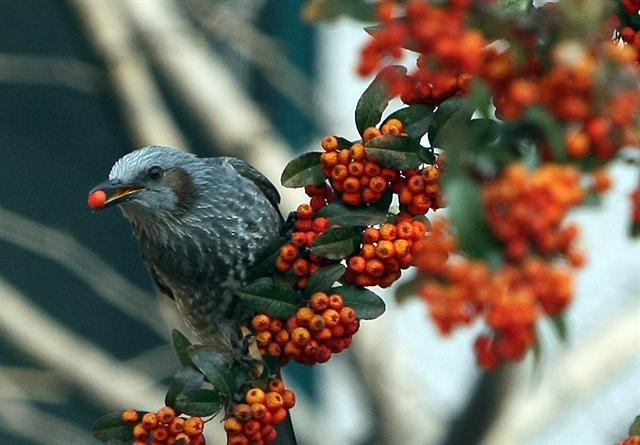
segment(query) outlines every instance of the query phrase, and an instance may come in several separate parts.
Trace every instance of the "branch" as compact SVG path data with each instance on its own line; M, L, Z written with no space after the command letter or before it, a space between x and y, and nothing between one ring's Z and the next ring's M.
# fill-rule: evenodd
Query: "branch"
M156 85L151 71L145 61L144 55L135 44L129 24L121 12L118 2L101 1L97 2L90 2L83 0L71 0L71 3L84 26L84 30L99 56L103 59L110 80L118 99L125 122L137 146L152 145L166 145L187 150L188 145L180 130L175 124L160 91Z
M0 82L42 85L51 86L61 86L73 89L85 94L97 94L104 81L103 77L99 69L93 65L70 57L0 53Z
M157 307L156 300L148 293L127 280L102 259L84 246L71 236L0 207L0 238L8 242L54 261L67 269L79 279L84 282L102 298L136 320L144 322L151 329L163 338L167 337L166 326L159 322L163 318Z

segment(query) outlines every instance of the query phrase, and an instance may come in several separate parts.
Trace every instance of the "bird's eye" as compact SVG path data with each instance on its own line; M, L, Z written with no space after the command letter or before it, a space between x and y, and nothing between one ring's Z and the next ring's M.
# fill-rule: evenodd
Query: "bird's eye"
M161 167L157 166L151 166L153 167L149 168L148 173L149 178L153 180L157 180L161 178L163 174Z

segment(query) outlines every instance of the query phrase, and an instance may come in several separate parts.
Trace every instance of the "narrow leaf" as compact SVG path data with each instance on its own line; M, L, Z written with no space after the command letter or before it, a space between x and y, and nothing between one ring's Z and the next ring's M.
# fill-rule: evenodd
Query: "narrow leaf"
M553 152L555 160L562 162L567 161L567 156L564 145L564 130L558 121L547 111L539 107L530 107L525 114L526 120L532 123L538 127L551 148Z
M207 379L214 387L218 391L228 397L232 397L236 390L235 379L236 372L222 355L211 347L197 347L195 346L190 349L189 354L193 363L204 375Z
M559 340L565 344L568 339L568 332L567 328L565 315L562 313L559 313L548 318L554 331Z
M270 278L260 278L238 291L239 297L245 305L253 309L258 312L263 312L278 318L287 318L295 313L299 304L299 299L297 293L292 289L279 286Z
M334 288L334 292L339 293L343 298L346 305L353 308L356 312L357 317L363 319L375 319L384 313L386 307L384 301L375 293L365 288L351 285L346 285L344 286Z
M321 152L310 152L302 155L294 159L288 163L283 172L281 178L281 184L286 187L293 188L301 187L306 185L315 184L319 184L325 181L325 177L322 171L322 166L320 158Z
M401 66L390 66L381 70L360 98L356 107L355 115L356 125L360 135L364 135L364 130L369 127L375 126L379 123L383 113L389 102L394 97L389 92L387 86L387 79L391 76L396 76L406 74L406 68Z
M364 226L384 223L386 219L386 213L374 207L349 207L340 202L336 201L322 208L315 216L328 218L331 224L342 226Z
M177 356L180 362L183 366L190 366L191 364L187 349L192 345L188 338L177 329L173 329L171 333L173 346Z
M179 412L192 416L197 416L201 417L213 415L220 409L222 404L219 394L212 390L208 389L198 389L187 392L181 393L177 398L175 402L175 409Z
M133 441L133 432L134 424L127 424L122 421L122 411L115 411L101 416L93 425L92 429L95 436L98 439L105 442L110 441Z
M466 100L458 97L454 97L446 100L440 105L434 114L428 133L432 147L447 148L447 141L451 136L455 137L460 134L460 128L466 126L473 115L474 109Z
M312 252L321 257L333 260L339 260L345 258L357 250L361 244L362 236L361 232L352 228L340 227L331 229L316 238L311 249Z
M383 124L392 119L399 119L404 125L406 134L418 142L426 133L433 119L434 112L433 107L420 104L415 104L398 110L390 115L384 120Z
M407 136L394 135L378 136L372 139L365 144L366 150L368 155L379 162L384 166L401 170L409 169L420 165L423 161L420 155L420 151L424 149L420 144L413 139Z
M308 296L318 291L326 291L332 287L334 283L342 277L346 271L346 266L339 264L335 264L333 265L325 266L311 276L305 289L305 296Z

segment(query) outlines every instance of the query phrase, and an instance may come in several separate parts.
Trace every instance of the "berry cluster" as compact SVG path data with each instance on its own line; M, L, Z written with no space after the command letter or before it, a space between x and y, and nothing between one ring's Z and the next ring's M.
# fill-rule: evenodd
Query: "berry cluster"
M344 305L343 298L338 294L327 294L323 292L316 292L311 298L308 306L299 308L296 314L284 322L265 314L259 314L254 317L251 323L256 335L256 342L262 354L279 357L286 361L291 359L304 364L311 365L328 361L333 353L338 353L350 346L353 335L359 330L360 322L354 309Z
M347 148L340 148L337 138L333 136L323 138L322 146L325 151L321 157L324 175L329 179L335 191L340 192L342 201L350 206L358 206L363 203L369 204L379 201L391 183L399 179L399 171L383 167L376 161L367 157L366 150L362 143L357 142ZM364 132L363 139L364 144L376 136L391 134L401 134L404 130L402 123L396 119L392 119L382 126L380 131L374 127L367 128Z
M313 218L314 209L308 204L301 204L296 211L297 219L295 223L295 230L292 235L291 241L281 247L279 256L276 260L276 268L281 272L288 272L290 269L297 278L296 286L300 288L306 287L309 277L315 273L326 263L326 260L309 251L316 237L329 229L329 220L323 217Z
M488 221L497 237L504 243L507 256L511 261L519 261L533 252L546 256L557 254L563 255L573 264L577 266L584 262L583 256L572 245L578 234L578 226L572 225L562 228L561 224L569 210L581 202L585 194L580 182L581 177L579 171L572 167L555 164L546 164L531 173L522 164L512 164L506 168L501 177L485 186L483 193Z
M361 286L375 286L388 287L400 277L402 269L408 268L413 262L414 244L423 238L427 229L426 224L421 221L414 219L407 213L401 213L396 218L396 224L386 223L377 228L372 227L364 229L362 249L356 254L351 256L347 259L348 270L344 277L345 281Z
M615 444L616 445L640 445L640 435L633 435Z
M400 204L412 215L423 215L427 213L429 209L437 210L443 206L443 197L440 184L441 166L444 158L440 156L436 165L428 165L420 169L412 169L403 172L403 177L398 181L394 185L393 191L398 194Z
M227 433L227 445L267 445L275 442L277 435L274 425L279 424L286 420L289 411L295 404L295 393L285 388L283 381L279 379L273 379L268 382L266 388L254 387L246 392L244 403L237 404L230 410L233 414L227 417L224 424L224 428Z
M177 416L176 412L172 407L164 406L155 413L147 412L140 419L140 412L133 410L126 410L122 412L122 422L130 424L135 424L133 431L133 435L135 439L134 445L144 445L149 444L158 445L162 444L171 445L178 443L188 445L202 445L206 443L203 435L204 421L201 417L191 417L185 418Z
M420 294L429 306L431 317L443 334L450 334L455 327L468 324L482 316L491 332L478 337L475 347L479 364L486 369L494 369L504 361L522 359L525 353L536 342L535 324L541 315L554 316L564 311L572 300L573 292L573 283L570 269L552 265L537 257L530 257L517 264L508 264L492 273L486 263L468 260L457 253L457 242L450 232L448 223L441 219L433 222L431 233L423 241L420 254L416 254L416 264L420 271L430 277L421 285Z
M384 2L380 6L378 14L383 21L382 25L372 34L374 39L363 49L359 69L360 74L367 75L373 72L387 56L397 60L402 56L401 48L410 48L420 52L415 73L406 75L397 75L388 81L394 93L400 94L404 103L424 103L436 106L449 97L468 91L473 75L478 72L483 61L483 49L488 43L481 33L467 27L468 10L473 2L466 0L458 0L436 5L425 1L414 1L407 3L405 21L394 20L393 13L394 9Z

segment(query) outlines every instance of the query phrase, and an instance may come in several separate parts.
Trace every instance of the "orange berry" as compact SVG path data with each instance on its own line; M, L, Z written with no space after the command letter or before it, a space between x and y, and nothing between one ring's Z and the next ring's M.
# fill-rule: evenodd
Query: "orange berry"
M270 444L276 441L277 435L276 429L271 425L266 425L262 427L261 432L265 444Z
M382 170L381 166L376 162L374 161L369 161L365 164L364 169L364 174L367 176L372 178L381 174Z
M363 235L363 241L366 243L376 243L380 238L379 232L377 229L373 228L366 228Z
M268 330L271 320L269 316L265 314L259 314L254 316L251 322L252 326L255 331L260 332Z
M379 230L381 239L386 240L392 241L395 240L396 236L396 227L394 224L386 223L384 224L383 224Z
M343 201L347 204L354 206L359 206L362 202L362 198L360 193L351 193L345 192L342 197Z
M364 171L364 165L362 162L354 161L355 162L351 162L348 166L348 171L351 177L360 177L363 175Z
M362 193L362 197L364 202L369 203L377 202L381 199L382 195L381 193L377 192L370 188L365 188Z
M396 225L396 233L397 237L401 239L408 240L412 238L414 233L414 228L411 222L407 221L403 221Z
M169 425L173 421L176 416L176 411L172 407L166 406L158 410L156 414L157 419L159 423L165 425Z
M254 403L250 405L250 406L252 414L252 418L258 420L262 420L265 416L267 412L267 410L266 406L262 403Z
M90 194L88 198L88 205L93 209L98 209L103 208L107 199L107 195L105 191L101 190L97 190Z
M407 186L401 188L399 194L398 192L398 196L400 204L407 205L411 204L413 200L413 194L409 189Z
M121 418L124 423L134 423L138 422L139 418L139 413L135 410L130 410L132 409L128 410L124 410L122 413Z
M339 324L335 326L331 327L332 338L337 339L337 338L341 338L343 337L345 333L345 329L343 325ZM337 351L332 351L335 352L339 352Z
M269 331L272 333L276 333L282 330L282 321L274 318L270 322L269 327Z
M387 135L388 134L395 135L400 134L404 132L404 128L403 124L400 120L393 118L395 119L389 119L383 126L381 130L383 134Z
M224 426L224 430L228 433L232 435L236 435L242 433L242 424L234 417L230 417L225 420ZM186 420L185 422L185 433L190 437L197 434L192 434L186 433ZM187 419L187 421L189 420L191 419Z
M321 144L323 149L328 152L333 152L337 150L339 146L339 142L335 136L327 136L322 139L322 140Z
M157 417L155 413L148 412L143 415L142 421L142 425L145 429L149 430L153 429L157 427L158 423Z
M281 257L279 256L276 260L276 261L275 265L277 270L281 272L285 272L289 270L293 264L286 261Z
M413 231L414 229L413 238L416 239L420 239L424 237L426 230L426 226L423 222L415 220L412 221Z
M306 233L302 232L294 232L292 236L292 244L298 247L302 247L307 245L307 240Z
M300 204L297 208L296 213L298 218L301 219L309 219L313 216L313 211L309 204Z
M310 201L310 205L314 211L318 211L323 208L326 204L326 201L324 197L318 196L313 196Z
M290 390L285 390L282 395L283 395L283 407L286 409L290 409L294 407L296 402L296 397L294 391Z
M315 314L314 310L308 307L302 307L297 310L296 316L298 323L302 325L306 325L309 321Z
M272 342L267 345L266 350L266 355L277 357L281 356L282 352L282 349L281 344ZM285 332L286 334L286 331L282 331L280 332ZM287 335L288 337L288 332ZM283 343L284 344L287 342Z
M363 140L365 143L376 137L380 136L381 134L380 130L374 127L369 127L364 130L363 135Z
M292 266L292 270L295 275L299 277L308 275L310 265L308 261L304 259L300 258L294 262Z
M316 292L311 296L310 303L311 308L315 311L321 311L327 308L329 303L329 299L327 294L323 292Z
M185 420L184 429L186 434L191 437L201 434L204 428L204 422L202 418L198 417L191 417Z
M440 176L440 169L433 165L428 165L421 171L421 175L423 179L426 184L431 184L435 183L439 180Z
M342 183L349 175L348 170L346 166L341 164L337 164L331 171L331 178L333 181Z
M396 239L393 243L394 252L395 256L400 257L406 255L409 251L410 246L410 242L403 237L399 239Z
M279 408L272 413L273 417L273 425L281 423L287 418L288 414L287 410L284 408Z
M354 309L350 307L343 307L340 311L339 313L340 317L340 321L343 325L347 325L353 322L357 317L356 318L356 313Z
M366 269L366 273L373 277L381 277L384 273L384 263L378 259L373 259L367 260Z
M368 244L363 244L363 246L361 252L362 256L365 260L369 260L370 259L375 258L375 248L373 244L372 244L366 243Z
M329 328L325 328L319 331L315 332L314 332L313 336L315 340L320 341L326 340L330 338L331 338L331 332ZM326 324L326 319L325 322Z
M344 301L342 296L338 294L333 294L329 296L329 305L331 309L338 310L338 311L344 307Z
M325 232L329 227L330 223L328 218L323 217L319 217L314 219L312 225L312 229L314 232L319 234Z
M388 240L379 241L375 251L376 253L376 257L382 260L385 260L394 256L395 252L393 242Z
M324 329L326 326L324 319L321 315L317 314L312 317L308 324L310 329L314 331L318 331Z
M355 161L361 161L365 160L366 154L366 150L362 144L358 143L357 143L352 146L350 150L350 154L351 158Z
M269 381L267 385L267 389L271 392L276 392L282 394L284 393L285 389L284 382L280 379L273 379Z
M581 131L575 131L567 134L565 138L565 143L568 154L572 157L578 159L583 159L589 155L591 142L589 136L585 132Z
M425 187L425 183L421 175L417 175L410 178L409 179L407 184L408 184L409 189L412 193L417 194L424 192Z
M307 329L303 327L296 327L291 333L291 340L296 346L301 347L305 346L311 339L311 335Z
M248 420L243 426L242 433L246 436L250 437L260 432L261 426L260 422L259 422L255 420Z
M343 181L344 192L351 194L359 192L361 187L360 182L357 178L353 177L349 177Z
M133 429L133 435L135 439L145 440L149 435L149 429L145 428L140 422L140 424L136 424Z
M166 441L169 437L169 430L165 427L159 426L153 431L152 436L154 441L159 442L166 442Z
M272 412L282 407L283 403L283 398L281 394L277 392L268 392L266 395L266 399L265 404L268 410Z
M380 175L388 181L392 183L394 183L398 181L399 177L399 172L396 170L389 168L382 168Z
M345 150L341 150L338 154L338 162L344 166L345 166L346 169L346 165L351 161L351 150L349 150L343 149Z
M227 441L227 445L249 445L249 439L245 436L242 434L238 434L228 437ZM190 445L191 442L185 442Z
M331 357L332 353L330 349L325 346L320 346L318 349L317 353L315 358L318 363L324 363L328 361Z
M375 192L380 194L384 192L386 190L387 186L387 180L381 176L376 176L372 177L369 183L369 188L373 190Z
M245 399L247 404L252 405L258 403L264 403L265 399L265 394L263 390L259 388L251 388L247 393Z
M338 154L335 152L326 152L321 155L321 161L324 166L330 168L336 166L338 163Z
M280 253L280 257L282 257L285 261L290 262L294 261L298 256L299 252L297 247L291 244L286 244L281 247Z
M302 352L301 348L292 341L290 341L285 344L283 352L286 357L299 357L302 353Z
M339 323L340 319L339 313L336 310L332 309L328 309L324 311L322 315L328 328L332 328L333 327Z
M177 435L184 432L184 425L185 419L180 417L176 417L171 423L169 426L169 430L172 435Z

